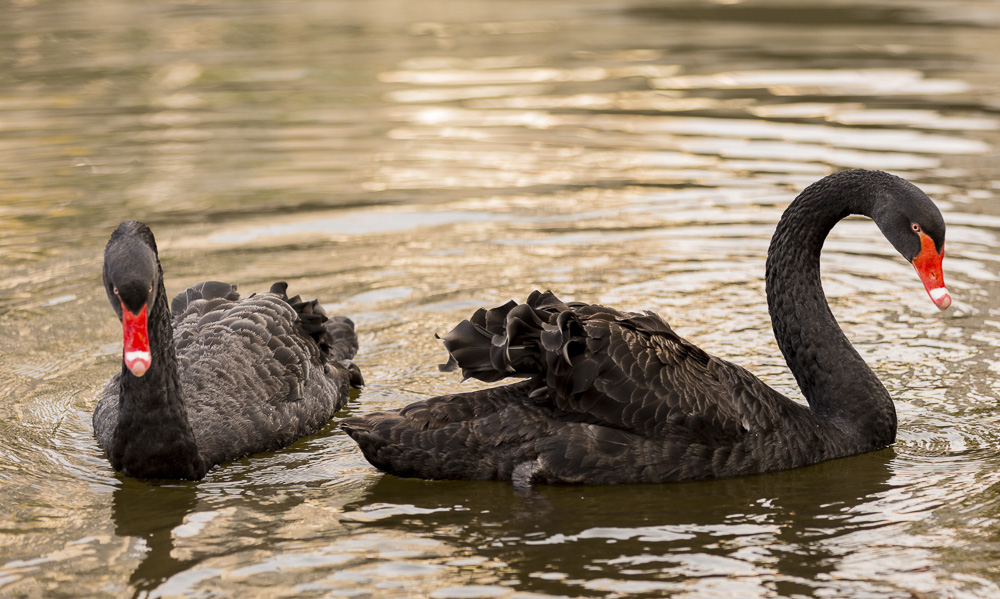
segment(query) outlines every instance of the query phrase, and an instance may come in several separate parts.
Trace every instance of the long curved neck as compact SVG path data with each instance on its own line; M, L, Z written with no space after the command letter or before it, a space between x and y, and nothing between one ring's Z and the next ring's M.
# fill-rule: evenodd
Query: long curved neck
M118 420L114 436L115 442L111 454L116 467L131 476L146 478L172 478L199 479L204 475L206 467L198 451L185 406L178 370L171 326L170 311L162 276L162 270L157 263L159 271L159 286L153 306L149 310L148 328L150 348L152 356L150 367L143 377L136 377L122 364Z
M860 178L847 176L832 180L824 180L805 189L785 211L772 238L767 260L766 273L767 298L775 337L788 365L813 412L831 421L847 434L872 443L873 447L883 447L895 440L896 422L895 411L889 394L846 337L831 312L822 288L820 273L820 254L827 235L838 221L851 214L871 215L876 201L875 191Z

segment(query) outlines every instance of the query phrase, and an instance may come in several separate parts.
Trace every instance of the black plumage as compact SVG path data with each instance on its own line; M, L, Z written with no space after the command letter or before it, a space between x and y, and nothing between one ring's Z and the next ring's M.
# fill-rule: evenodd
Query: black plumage
M359 347L352 322L344 317L327 317L317 302L286 296L286 283L275 283L269 292L241 298L233 285L217 282L199 283L176 296L168 306L155 241L148 227L132 220L116 228L105 250L104 283L115 313L148 311L149 368L136 376L126 363L103 390L93 415L94 431L114 467L127 475L144 478L201 479L210 467L253 453L278 449L320 429L347 402L349 387L363 384L359 369L351 360Z
M743 475L791 468L886 447L895 441L896 415L889 393L847 340L830 311L820 283L819 256L825 238L836 222L850 214L870 215L905 259L915 262L925 236L933 242L925 257L936 257L936 271L917 266L926 284L933 274L942 286L930 294L942 309L950 303L939 272L944 242L944 221L932 201L911 183L883 172L855 170L829 176L806 188L785 212L773 236L766 268L767 296L776 339L810 406L806 407L779 394L743 368L709 354L677 335L665 321L651 312L633 313L585 303L564 303L549 292L534 291L525 302L480 310L443 337L450 361L441 370L461 369L464 376L490 382L515 376L527 379L510 385L428 399L398 410L347 418L341 424L374 466L397 475L439 479L512 480L517 484L658 482Z

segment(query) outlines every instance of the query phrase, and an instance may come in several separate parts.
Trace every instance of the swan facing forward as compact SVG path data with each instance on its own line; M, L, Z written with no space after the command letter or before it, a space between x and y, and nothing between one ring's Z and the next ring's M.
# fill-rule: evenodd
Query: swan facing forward
M442 338L451 358L441 370L461 369L464 376L490 382L510 376L528 379L509 385L428 399L398 410L347 418L341 424L373 466L396 475L438 479L513 480L518 487L538 483L610 483L655 482L742 475L786 469L883 448L895 442L896 414L888 392L845 337L829 308L820 281L820 252L827 234L839 220L854 213L871 217L899 253L914 265L933 302L942 310L951 304L941 271L946 227L938 209L926 195L905 180L880 171L851 170L831 175L807 187L786 209L773 235L766 265L767 300L777 342L810 407L803 406L779 394L743 368L709 354L677 335L664 320L651 312L633 313L585 303L564 303L549 292L533 292L523 304L512 302L490 310L481 309Z
M199 283L175 297L168 306L155 240L151 231L142 223L127 220L113 232L104 252L103 282L110 302L122 323L124 340L122 371L113 377L100 396L93 417L94 430L113 467L126 475L143 478L201 479L210 467L258 452L278 449L320 429L347 402L349 385L363 385L360 370L351 361L359 345L350 319L326 316L316 300L309 302L287 297L285 283L275 283L270 292L241 299L234 285L216 282Z

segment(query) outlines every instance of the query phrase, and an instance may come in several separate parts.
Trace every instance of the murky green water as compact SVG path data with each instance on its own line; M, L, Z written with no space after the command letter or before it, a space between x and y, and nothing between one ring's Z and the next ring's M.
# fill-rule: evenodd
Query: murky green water
M0 3L0 592L13 597L579 597L996 597L1000 592L1000 270L996 249L1000 235L1000 5L990 0L795 3L776 0L640 2L568 1L150 2L16 0ZM434 338L476 308L549 287L566 298L657 310L700 346L749 368L784 393L798 393L773 341L762 291L767 242L782 209L806 183L844 167L883 168L913 180L937 200L948 222L947 280L957 304L938 314L915 276L869 221L851 219L837 227L824 253L825 286L838 319L895 398L901 427L895 448L795 471L735 480L654 486L546 487L527 501L505 484L401 480L375 472L335 424L290 448L217 468L198 484L153 485L114 474L93 437L90 420L97 393L120 364L120 332L100 285L100 254L113 226L128 217L146 221L157 234L170 293L207 278L236 282L248 293L279 279L357 321L362 343L358 361L369 384L345 412L373 412L459 388L457 377L436 372L445 354Z

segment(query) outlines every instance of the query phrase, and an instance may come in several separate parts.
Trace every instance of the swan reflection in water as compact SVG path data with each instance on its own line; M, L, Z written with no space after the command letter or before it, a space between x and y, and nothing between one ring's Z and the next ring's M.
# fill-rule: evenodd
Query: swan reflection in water
M878 553L884 527L893 525L885 512L894 510L893 462L897 459L895 449L889 448L841 460L757 476L702 480L669 485L535 486L526 503L518 490L497 482L432 481L382 476L373 483L362 500L345 505L344 518L396 535L423 537L467 549L485 564L507 564L492 571L517 578L518 590L562 596L575 596L580 581L648 582L652 571L662 591L697 592L691 585L709 581L713 576L732 581L733 573L757 571L746 583L764 583L782 596L814 593L817 588L836 588L836 576L846 560ZM705 571L705 563L727 564L718 572ZM703 574L692 580L691 572Z
M174 533L194 509L197 503L196 485L188 483L153 485L135 479L123 478L113 495L112 510L116 536L141 538L145 546L141 560L129 577L129 582L135 591L136 596L143 596L177 573L186 570L201 560L194 557L180 559L175 555Z

